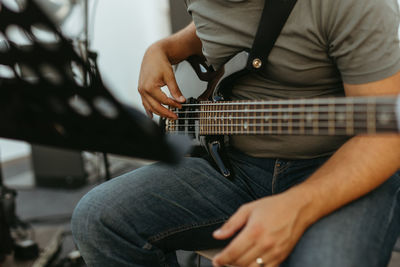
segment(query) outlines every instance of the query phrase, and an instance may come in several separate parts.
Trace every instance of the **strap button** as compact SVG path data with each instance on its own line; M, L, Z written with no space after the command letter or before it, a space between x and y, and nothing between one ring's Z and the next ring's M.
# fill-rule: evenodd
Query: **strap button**
M262 63L261 59L257 58L255 58L252 63L253 67L256 69L257 69L261 68L262 64Z

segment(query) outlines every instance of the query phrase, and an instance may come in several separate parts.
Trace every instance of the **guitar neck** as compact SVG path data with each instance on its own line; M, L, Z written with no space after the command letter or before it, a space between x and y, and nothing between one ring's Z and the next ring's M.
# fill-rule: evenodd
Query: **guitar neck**
M180 117L175 121L169 121L167 125L167 131L185 134L193 134L197 131L199 135L265 135L269 134L280 135L346 135L350 136L365 133L370 134L399 132L398 117L397 111L400 98L393 97L353 97L304 99L273 101L244 101L202 102L195 104L185 104L181 110L173 110Z

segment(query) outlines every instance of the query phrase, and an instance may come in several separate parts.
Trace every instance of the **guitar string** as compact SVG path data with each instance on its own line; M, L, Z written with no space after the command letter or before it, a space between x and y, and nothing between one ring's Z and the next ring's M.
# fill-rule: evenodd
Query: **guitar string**
M349 97L327 98L300 99L284 100L265 100L249 101L245 100L227 101L219 101L215 102L209 101L203 101L199 103L184 103L180 105L187 107L204 106L231 105L303 105L328 104L362 104L366 105L371 104L395 104L399 96L395 96L391 97L380 97L376 98L368 97L363 97L355 98Z
M276 127L274 126L291 127L303 126L312 127L317 127L316 126L308 124L315 123L313 120L309 122L301 123L294 122L296 123L286 123L281 122L265 123L238 123L218 124L212 123L208 124L206 123L197 125L189 124L179 124L168 127L209 127L207 126L214 127L250 127L269 126ZM352 125L355 127L366 127L370 125L362 121L352 121ZM318 127L316 128L322 127L331 127L330 122L328 121L318 122ZM379 128L386 127L391 127L397 129L397 124L393 123L397 121L392 121L392 124L388 123L383 125L379 125ZM345 120L341 125L336 123L333 127L347 127Z
M308 123L310 124L316 122L312 121L314 122L298 123L263 123L239 123L217 124L200 124L199 127L248 127L271 126L294 127L305 125ZM324 124L325 122L326 127L348 127L344 124L348 123L345 121L341 123L345 125L332 125L334 126L329 125L330 121L326 121L324 122L317 122L320 124L317 126L308 126L311 127L315 127L319 128L321 127L325 127ZM368 123L360 122L355 122L353 121L351 122L354 127L369 127ZM392 121L392 123L388 122L387 124L383 125L379 125L379 128L384 127L391 127L397 129L397 123L396 121ZM196 125L190 124L176 124L178 125L170 126L171 127L196 127Z
M393 132L393 129L382 129L378 131L374 131L363 128L359 128L353 129L352 133L349 134L346 128L335 129L332 133L328 127L322 128L318 128L318 131L311 127L302 129L285 129L277 130L275 129L271 131L269 129L245 130L232 130L234 131L228 130L224 131L220 130L204 130L199 132L198 135L217 134L226 135L241 134L245 135L250 134L267 134L271 133L282 134L301 134L305 133L306 134L313 133L317 135L328 134L337 135L351 135L365 133ZM189 135L187 134L194 135L198 132L191 131L168 131L167 134L180 134Z
M272 116L266 115L243 117L226 117L222 116L222 117L217 116L213 117L197 117L179 118L172 121L176 122L189 120L190 121L203 120L201 121L208 120L214 121L239 120L241 119L246 120L280 120L284 121L299 120L304 120L308 121L311 120L315 121L316 120L320 121L322 120L337 121L341 121L349 119L353 120L367 120L369 119L367 114L363 115L359 114L358 115L354 114L348 118L346 117L342 118L338 118L338 115L332 118L328 115L304 114L306 115L284 115L280 114L277 116ZM396 121L396 118L390 114L389 120ZM343 114L341 115L347 116L347 114ZM385 121L388 120L384 117ZM379 121L379 117L377 120ZM312 118L309 117L312 116ZM339 115L341 114L336 114Z
M231 113L235 112L239 113L250 112L277 113L288 112L324 112L331 113L336 112L334 113L347 112L369 112L368 108L360 107L342 107L333 109L329 107L306 107L302 108L290 108L262 109L258 109L236 110L232 109L226 110L206 110L184 111L177 111L171 108L170 110L176 114L188 114L211 113ZM387 108L385 106L385 110L379 110L382 112L386 112L390 111L391 112L395 110L395 105ZM381 109L378 106L377 109Z

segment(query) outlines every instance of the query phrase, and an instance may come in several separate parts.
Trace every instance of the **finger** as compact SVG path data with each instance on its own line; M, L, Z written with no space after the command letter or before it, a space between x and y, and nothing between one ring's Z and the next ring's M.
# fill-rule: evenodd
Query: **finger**
M269 259L265 259L264 260L265 256L264 254L263 256L259 258L263 259L264 267L278 267L281 263L283 260L278 258L278 259L271 260ZM253 260L253 262L249 265L244 265L242 266L256 267L260 267L260 264L257 263L257 258Z
M229 220L220 228L216 230L213 234L214 238L219 239L225 239L230 237L245 225L248 219L250 213L252 209L249 205L243 205L235 214L231 216Z
M165 93L160 90L155 90L152 94L151 96L158 101L163 104L166 105L178 108L182 108L182 105L174 100L174 99L169 98Z
M182 94L178 86L176 81L175 76L172 71L167 73L166 72L164 79L165 82L173 98L177 101L181 103L184 103L186 100L184 96Z
M162 106L159 102L149 95L146 95L146 99L148 102L151 108L151 111L156 114L162 117L166 117L172 119L177 119L177 115L168 109Z
M153 118L153 113L151 111L151 107L150 105L145 98L142 98L142 104L145 109L146 113L149 116L147 117Z
M254 250L255 254L251 255L250 254L246 255L243 256L243 261L250 261L250 264L243 266L257 267L261 266L257 263L257 258L261 258L264 263L265 267L275 267L280 265L287 256L287 254L283 253L279 248L273 247L271 242L270 246L269 244L266 248L264 246L260 246L261 250L259 249Z
M246 251L251 250L255 243L255 239L249 237L247 233L247 231L243 230L237 237L233 239L229 245L220 253L214 257L213 261L213 265L216 266L224 266L229 264L233 264L234 265Z
M252 266L259 267L259 264L256 263L257 258L262 258L265 263L268 263L263 259L265 259L265 255L267 255L269 251L270 248L266 248L261 244L256 244L248 250L243 253L240 258L237 259L235 263L240 266Z

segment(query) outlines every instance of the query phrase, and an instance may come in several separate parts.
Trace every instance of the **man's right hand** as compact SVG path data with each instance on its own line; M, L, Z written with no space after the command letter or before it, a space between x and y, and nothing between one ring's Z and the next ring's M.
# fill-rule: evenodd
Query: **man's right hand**
M200 55L202 52L201 40L197 37L195 27L193 22L177 33L155 43L148 48L144 56L141 67L139 79L138 90L141 96L143 105L148 115L152 117L153 113L166 118L177 119L177 115L172 112L162 105L167 105L171 107L181 108L181 104L186 101L177 84L173 70L172 64L176 64L195 54ZM167 86L172 97L168 97L161 89L163 86Z
M144 56L141 67L139 79L138 90L141 96L143 105L148 115L152 117L154 113L162 117L166 117L172 119L176 119L177 115L172 112L161 104L173 107L181 108L181 103L186 101L181 92L177 84L171 64L167 56L167 54L163 49L161 44L156 43L149 47ZM164 86L167 86L172 97L168 97L160 88Z

